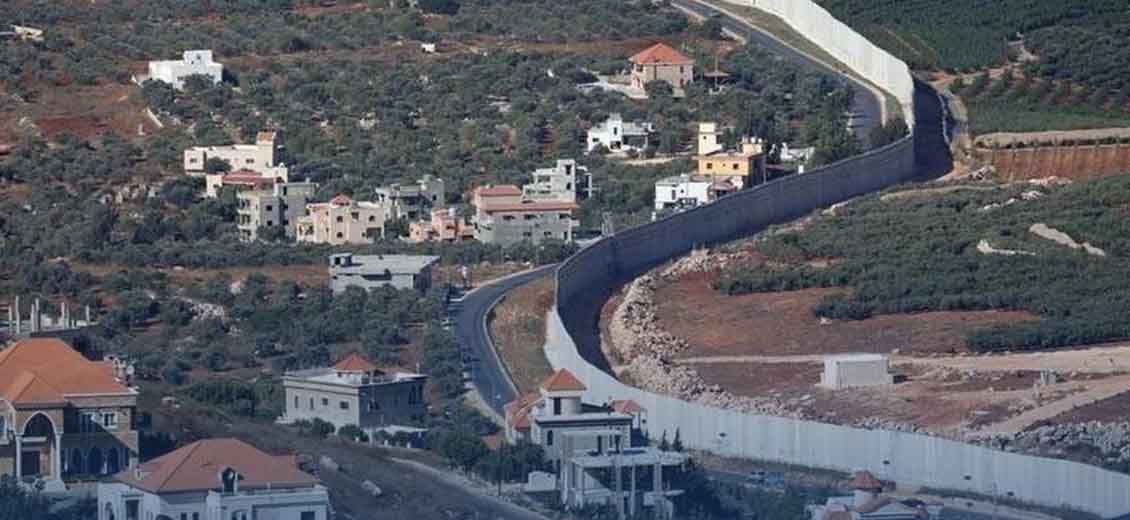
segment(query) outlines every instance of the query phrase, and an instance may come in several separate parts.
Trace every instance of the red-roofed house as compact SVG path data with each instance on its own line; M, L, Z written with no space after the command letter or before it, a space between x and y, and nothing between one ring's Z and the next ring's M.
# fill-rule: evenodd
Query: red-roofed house
M631 69L631 84L634 88L643 89L647 83L654 81L664 81L676 89L681 89L693 81L694 60L663 43L658 43L630 57Z
M353 244L367 244L385 236L387 208L380 203L369 201L356 201L344 194L338 194L329 201L322 203L309 203L305 205L305 215L296 220L296 241L301 242L336 245Z
M524 241L536 243L551 239L569 242L573 240L573 231L580 223L573 219L573 211L579 207L577 203L578 194L587 194L592 188L592 182L587 169L568 159L558 160L555 167L538 169L532 174L533 182L521 188L512 185L477 187L472 194L472 203L477 210L472 218L475 238L484 243L507 245ZM578 179L584 179L583 185L578 183Z
M936 517L929 512L931 507L916 501L902 501L882 495L884 485L868 471L856 471L848 486L855 492L852 496L837 496L828 498L824 505L809 505L807 509L812 520L923 520Z
M424 386L428 377L407 370L394 368L379 368L360 354L352 353L333 366L287 372L283 378L286 406L281 423L292 423L299 420L322 419L338 428L348 425L357 425L373 439L377 431L390 426L402 426L416 423L427 414L427 404L424 398Z
M560 368L540 383L539 392L524 395L504 406L506 438L513 443L523 440L543 446L548 460L559 460L561 456L561 435L578 432L598 432L583 440L575 440L572 450L597 449L603 440L610 447L613 438L632 439L634 416L608 407L582 404L582 395L588 389L573 373Z
M125 385L105 363L88 360L61 340L54 338L29 338L20 341L0 352L0 474L42 478L50 489L61 490L64 481L80 475L102 475L114 473L134 465L138 454L138 435L134 425L137 392Z
M111 482L98 483L98 520L162 519L229 520L247 520L267 518L303 520L327 520L329 516L329 499L327 490L312 476L298 469L293 456L272 456L238 439L203 439L133 468L116 474Z

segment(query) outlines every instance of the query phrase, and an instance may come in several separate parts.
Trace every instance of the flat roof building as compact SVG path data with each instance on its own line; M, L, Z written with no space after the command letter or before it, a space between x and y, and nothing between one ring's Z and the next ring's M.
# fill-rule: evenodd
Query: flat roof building
M224 175L221 173L208 175L205 168L208 159L217 159L225 161L230 165L232 171L248 170L259 173L266 177L275 178L277 182L285 182L289 181L288 168L281 161L282 138L280 133L275 131L262 131L257 134L255 144L240 144L190 147L183 152L183 169L189 176ZM209 189L209 196L214 196Z
M306 182L291 182L289 183L275 183L268 189L255 189L239 192L237 196L237 225L242 241L253 241L258 239L260 228L282 228L285 236L294 237L298 219L305 214L305 205L313 198L318 184Z
M351 286L369 290L384 286L389 286L399 289L413 289L425 293L431 286L432 268L439 260L439 256L419 255L355 255L351 253L334 254L329 257L329 273L331 277L331 288L334 294L342 293Z
M654 207L656 211L675 209L685 209L712 202L723 196L732 193L738 189L735 183L740 182L740 178L720 177L711 177L689 174L682 174L661 179L655 183L655 200Z
M348 425L358 426L373 438L377 431L393 425L404 426L421 423L428 410L424 395L425 375L396 368L379 368L361 355L354 353L344 358L334 366L286 372L283 378L286 405L284 415L278 422L291 423L300 420L322 419L339 428Z
M223 66L213 61L213 52L209 50L190 50L184 52L180 60L152 61L148 62L148 75L149 79L165 82L177 89L182 89L185 81L189 76L198 75L206 77L213 84L217 84L222 80Z
M561 494L561 501L569 510L579 510L592 506L611 507L620 519L639 518L674 519L676 511L672 498L684 494L683 490L671 487L675 471L686 464L690 458L686 454L645 446L632 447L619 429L584 429L563 432L560 437L562 455L557 483Z
M384 237L385 231L386 207L379 203L364 201L356 201L343 194L339 194L326 203L308 203L305 207L305 215L297 219L295 236L298 242L338 245L351 244L367 244Z
M856 387L878 386L893 384L894 378L889 369L889 360L886 355L862 353L858 354L828 355L824 357L824 369L818 386L834 390Z
M740 182L739 190L766 179L766 156L763 142L758 138L743 137L737 149L726 150L720 139L721 134L715 122L699 123L698 138L698 154L695 158L697 165L696 172L698 176L724 177L734 182Z
M639 152L647 148L650 136L656 131L653 123L637 123L625 121L619 113L613 113L604 121L590 128L587 133L586 152L591 152L601 146L611 152L625 152L633 150Z
M411 222L409 226L409 235L408 240L415 243L430 242L455 243L474 239L474 227L468 222L466 218L458 214L457 208L438 208L431 211L431 219Z
M412 184L393 183L389 185L376 188L376 202L386 208L386 220L405 219L412 221L428 217L430 210L445 207L446 188L444 180L430 175L425 175Z

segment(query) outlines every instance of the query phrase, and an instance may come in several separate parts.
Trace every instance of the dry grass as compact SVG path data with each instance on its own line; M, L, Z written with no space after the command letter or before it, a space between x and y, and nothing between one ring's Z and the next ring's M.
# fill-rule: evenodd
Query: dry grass
M489 329L496 348L520 393L533 391L541 381L552 372L543 350L545 339L546 315L553 303L554 278L546 276L512 291L492 310L489 320Z

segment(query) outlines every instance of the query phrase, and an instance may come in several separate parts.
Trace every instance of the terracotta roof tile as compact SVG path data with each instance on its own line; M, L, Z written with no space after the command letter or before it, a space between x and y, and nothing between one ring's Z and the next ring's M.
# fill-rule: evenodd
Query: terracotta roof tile
M565 369L558 369L556 372L547 378L541 383L540 388L552 392L578 392L587 390L586 386L569 371Z
M0 353L0 381L12 383L0 386L0 395L14 404L65 400L66 395L97 394L129 394L133 392L114 378L112 372L106 370L105 364L88 360L61 340L54 338L28 338L20 341Z
M484 203L480 206L483 211L491 212L500 211L514 211L518 212L529 211L572 211L579 207L576 203L559 201L530 201L532 202L512 203Z
M883 485L879 480L875 478L873 474L868 471L859 471L854 473L854 477L850 484L850 488L860 490L882 490Z
M540 395L536 393L532 393L522 396L516 400L511 402L504 406L504 410L512 427L517 430L526 430L530 429L529 413L534 406L540 401Z
M350 197L344 194L338 194L329 201L330 204L340 206L350 205L354 201Z
M377 367L358 353L352 353L333 366L335 370L343 372L372 372L377 370Z
M630 57L629 60L633 63L642 65L647 64L669 64L682 65L695 63L692 59L663 43L658 43Z
M640 413L645 411L643 407L633 400L615 400L610 404L613 410L619 413L631 414Z
M222 488L219 476L225 468L231 468L241 475L238 486L244 489L309 487L317 483L317 479L297 468L291 459L269 455L242 441L230 439L206 439L185 446L142 465L140 476L134 469L123 471L114 477L118 481L154 493L168 493L213 490Z
M519 196L522 194L522 190L516 186L512 185L501 185L499 186L491 186L479 187L474 192L480 196L492 197L490 196Z

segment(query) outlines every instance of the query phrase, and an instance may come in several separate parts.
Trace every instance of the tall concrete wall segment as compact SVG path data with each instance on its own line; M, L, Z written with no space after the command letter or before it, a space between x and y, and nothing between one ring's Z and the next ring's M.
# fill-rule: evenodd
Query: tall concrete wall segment
M905 65L865 40L808 0L740 0L732 3L755 6L778 15L864 77L893 94L902 105L915 134L889 146L802 175L785 178L723 198L717 202L619 233L588 247L564 262L557 270L556 304L549 314L545 351L552 366L573 370L589 387L585 397L592 402L629 398L649 409L648 428L653 435L678 430L686 446L726 455L847 471L867 468L882 478L908 484L983 493L1010 494L1020 500L1052 506L1064 505L1108 517L1130 513L1130 476L1068 461L1008 453L924 435L874 430L863 430L815 422L747 414L691 403L629 387L608 374L608 366L599 349L599 309L613 289L659 264L701 246L715 244L758 232L770 225L790 221L813 210L906 181L932 177L949 170L948 148L943 133L945 115L936 92L913 80Z

